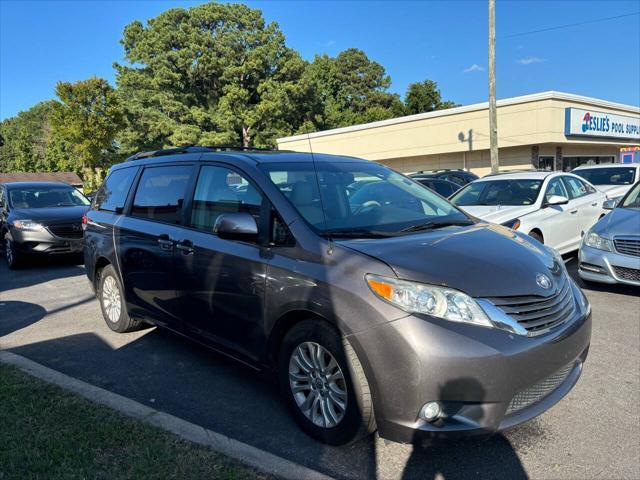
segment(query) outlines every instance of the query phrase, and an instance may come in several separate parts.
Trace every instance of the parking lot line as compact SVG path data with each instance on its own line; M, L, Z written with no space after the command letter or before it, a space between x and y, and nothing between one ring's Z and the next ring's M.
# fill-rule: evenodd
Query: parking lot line
M331 477L252 446L163 412L154 409L133 400L66 375L19 355L6 351L0 351L0 363L12 365L33 376L79 395L91 401L111 408L125 415L150 424L177 435L186 440L207 446L222 454L235 459L258 470L284 479L297 480L302 478L312 480L330 480Z

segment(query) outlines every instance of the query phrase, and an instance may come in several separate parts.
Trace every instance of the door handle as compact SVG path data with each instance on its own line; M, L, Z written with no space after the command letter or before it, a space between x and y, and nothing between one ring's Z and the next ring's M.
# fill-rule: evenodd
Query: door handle
M184 255L188 255L193 254L194 250L193 247L193 243L189 240L184 240L177 243L176 242L176 247L177 249L182 251Z
M599 204L596 202L594 203L592 203L591 206L596 206Z
M569 213L573 214L576 214L578 211L578 209L574 209L576 210L573 210Z
M170 238L167 234L163 234L158 237L157 242L160 246L160 248L165 250L169 250L174 246L175 242L172 240Z

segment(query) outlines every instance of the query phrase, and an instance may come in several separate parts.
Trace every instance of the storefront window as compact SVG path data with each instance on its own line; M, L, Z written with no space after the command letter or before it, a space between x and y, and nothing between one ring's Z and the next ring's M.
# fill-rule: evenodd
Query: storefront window
M554 169L554 163L555 157L553 156L539 156L538 159L538 169L540 170L553 171Z

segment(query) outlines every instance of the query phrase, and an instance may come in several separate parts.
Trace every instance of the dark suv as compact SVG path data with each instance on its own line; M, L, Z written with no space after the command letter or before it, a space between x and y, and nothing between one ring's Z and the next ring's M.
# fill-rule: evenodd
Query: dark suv
M95 288L107 325L116 332L131 331L146 322L170 329L257 368L275 368L284 398L300 426L313 437L331 444L345 444L377 429L382 437L407 442L465 434L485 434L527 421L557 403L578 381L590 342L591 320L589 304L555 252L527 236L497 225L478 222L418 183L379 164L354 158L289 152L223 151L213 148L189 147L140 155L112 169L85 219L85 260L88 277Z
M11 182L0 184L0 238L3 242L5 258L10 269L18 267L26 256L45 255L80 254L83 248L82 244L83 232L81 226L82 217L89 207L89 201L75 188L67 184L54 182Z
M419 171L409 176L419 181L425 179L437 179L446 180L454 183L461 187L479 178L478 176L465 170L455 169L443 169L445 170Z

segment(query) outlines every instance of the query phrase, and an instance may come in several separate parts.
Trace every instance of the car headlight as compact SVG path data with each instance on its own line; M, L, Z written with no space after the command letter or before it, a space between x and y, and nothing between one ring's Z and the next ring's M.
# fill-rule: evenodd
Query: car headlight
M14 227L20 230L37 231L44 229L43 225L32 220L25 219L23 220L14 220L12 223Z
M612 252L613 250L612 242L607 238L603 237L596 233L590 230L585 236L584 240L584 244L590 247L606 251Z
M468 323L485 327L495 327L480 306L476 301L464 293L453 289L368 274L365 278L372 291L380 298L408 312L425 314L451 321Z
M501 223L501 225L511 229L516 230L520 227L521 223L519 218L517 218Z

